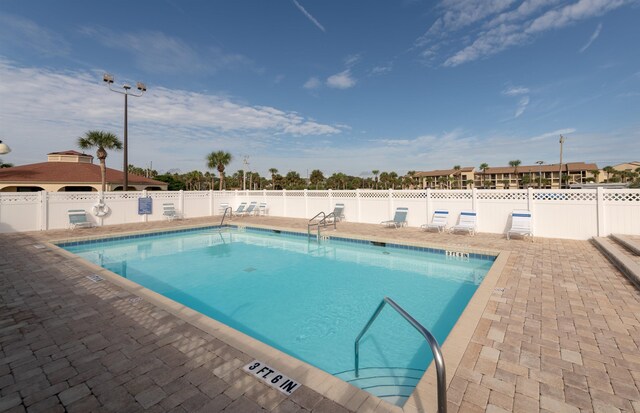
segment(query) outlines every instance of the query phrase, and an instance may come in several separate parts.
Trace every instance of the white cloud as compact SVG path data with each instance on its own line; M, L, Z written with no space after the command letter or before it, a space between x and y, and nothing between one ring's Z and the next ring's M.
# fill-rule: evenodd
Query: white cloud
M254 106L238 103L227 97L173 89L149 85L149 90L143 97L129 100L129 126L132 163L140 164L153 160L155 165L166 168L186 165L195 162L201 164L205 153L217 148L246 153L248 149L262 151L271 150L277 140L296 141L295 137L341 134L343 128L309 119L297 113L266 106ZM99 81L101 71L89 72L59 72L37 68L21 67L0 59L0 77L3 81L0 90L0 123L3 129L3 138L13 149L11 160L6 160L17 164L43 161L46 152L75 148L75 138L90 129L107 129L121 136L123 100L122 96L111 92Z
M0 51L10 47L31 50L46 56L52 56L67 55L70 51L70 44L60 35L44 28L33 21L19 16L5 13L0 13Z
M293 2L300 11L317 27L324 32L326 32L325 28L303 7L299 4L297 0L293 0Z
M527 139L527 141L533 142L547 139L552 137L559 138L560 135L566 135L575 133L577 130L574 128L563 128L565 129L561 129L550 132L544 133L540 135L534 136Z
M602 28L602 23L599 23L596 29L587 42L580 50L580 53L584 52L585 50L589 48L594 41L598 38L601 32Z
M520 117L523 114L527 107L530 101L530 99L528 96L524 96L519 100L517 108L514 117L516 118Z
M525 87L519 86L512 86L502 92L502 94L509 96L516 96L529 93L529 89Z
M635 2L637 0L579 0L568 5L566 0L525 0L513 9L513 1L508 0L487 2L486 9L482 9L485 3L480 0L466 0L460 1L446 0L441 3L442 14L430 28L427 33L416 40L415 45L420 51L420 55L429 62L438 57L444 57L444 66L451 67L485 58L513 47L517 47L531 42L547 31L561 29L581 21L606 14L611 11ZM456 33L460 28L470 26L469 31L462 37ZM599 34L598 29L591 40L595 40Z
M96 39L103 45L110 48L119 50L130 55L138 68L150 73L175 74L211 73L223 68L250 65L252 61L240 54L227 53L216 47L211 47L201 50L194 49L190 45L178 38L167 35L161 32L153 31L127 32L117 32L101 27L83 27L81 33Z
M307 89L312 90L319 88L321 85L321 81L316 77L312 77L307 80L303 86L303 88Z
M389 63L385 65L381 65L373 67L370 72L371 75L383 75L389 73L393 70L393 63Z
M345 58L345 66L348 68L350 68L357 64L361 59L361 54L353 54L355 55L350 55Z
M344 71L333 75L328 78L326 82L327 86L334 88L341 89L347 89L353 87L357 82L352 76L348 69Z

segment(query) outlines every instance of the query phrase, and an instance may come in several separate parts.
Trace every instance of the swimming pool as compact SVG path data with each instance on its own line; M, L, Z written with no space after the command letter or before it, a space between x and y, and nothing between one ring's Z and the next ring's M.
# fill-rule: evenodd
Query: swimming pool
M319 243L293 233L249 228L244 230L207 228L203 229L76 243L58 244L67 250L147 288L163 295L400 406L406 400L431 361L431 352L421 336L393 310L385 310L362 340L360 347L360 378L354 378L353 341L384 296L390 296L434 334L439 342L443 342L492 264L495 257L471 254L460 257L449 256L443 251L364 241L333 239Z

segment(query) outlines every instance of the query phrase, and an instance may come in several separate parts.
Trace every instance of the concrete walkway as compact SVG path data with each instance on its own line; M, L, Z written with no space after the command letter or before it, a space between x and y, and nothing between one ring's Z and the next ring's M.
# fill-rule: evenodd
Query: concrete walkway
M86 278L93 269L48 247L38 248L45 241L220 222L219 218L134 224L70 231L65 230L0 235L0 412L85 412L94 411L251 412L255 411L296 412L399 411L373 397L334 401L305 385L288 398L243 372L241 368L255 357L250 355L108 281L94 283ZM447 372L453 377L448 390L449 412L640 412L640 292L602 256L590 242L537 238L534 243L481 233L476 237L422 232L415 228L384 229L374 225L340 223L338 234L402 240L463 248L511 251L508 261L457 370ZM232 222L306 230L306 221L271 217L247 217Z

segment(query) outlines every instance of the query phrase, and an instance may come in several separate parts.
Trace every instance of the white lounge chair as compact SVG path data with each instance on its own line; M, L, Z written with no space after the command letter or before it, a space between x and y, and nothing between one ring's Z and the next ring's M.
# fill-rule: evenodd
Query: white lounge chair
M228 207L229 209L229 204L225 202L226 203L220 203L219 206L219 211L220 215L223 215L225 212Z
M336 203L333 211L327 217L326 221L330 223L333 223L333 221L339 222L345 219L344 213L344 209L345 207L343 203Z
M170 221L178 219L178 220L183 218L182 214L176 210L174 204L172 203L163 203L163 215Z
M268 212L267 202L262 202L259 204L257 216L258 215L262 216L266 216Z
M448 221L448 216L449 212L446 210L436 210L433 215L431 223L421 225L421 228L426 231L432 229L436 229L440 232L443 232L446 228Z
M236 210L232 212L232 215L242 215L243 212L247 203L246 202L242 202L237 208Z
M451 227L450 232L454 233L458 231L466 231L471 235L475 235L476 231L477 221L477 213L474 211L462 211L460 214L459 220L457 225Z
M393 219L381 222L385 227L392 227L397 228L402 227L407 225L406 219L408 212L408 208L404 207L397 207Z
M241 211L237 212L236 211L236 215L243 216L247 216L252 215L255 213L255 209L257 205L257 202L253 201L252 201L247 208Z
M512 220L511 227L507 233L507 239L510 239L511 234L517 234L523 236L523 237L528 236L533 240L532 225L532 216L531 212L524 210L514 210L511 215Z
M87 215L85 210L79 209L72 210L68 210L69 223L70 229L81 228L87 228L94 227L95 224L87 219Z

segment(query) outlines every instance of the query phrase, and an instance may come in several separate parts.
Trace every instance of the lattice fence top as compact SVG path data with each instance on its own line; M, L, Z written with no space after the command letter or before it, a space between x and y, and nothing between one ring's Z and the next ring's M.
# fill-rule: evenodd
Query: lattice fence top
M388 199L389 197L389 192L387 191L361 191L360 193L360 197L363 198Z
M0 194L0 204L25 204L23 203L35 204L39 203L39 193L7 193L5 194Z
M308 197L329 198L329 194L328 191L308 191L307 194Z
M355 198L356 196L356 191L352 191L336 190L337 191L332 191L332 196L335 198Z
M568 190L569 191L545 192L537 192L533 193L533 199L537 201L597 201L597 194L595 191L583 192L574 191Z
M468 200L472 199L472 191L463 191L459 190L455 191L445 190L447 191L431 191L430 195L432 199L445 199L464 200Z
M628 189L626 190L608 190L604 195L604 201L630 204L628 203L640 204L640 189Z
M283 191L267 191L266 196L271 197L282 197L283 195Z
M395 199L426 199L427 195L426 191L398 191L392 193L392 197Z
M477 199L488 200L525 200L528 198L528 194L526 190L518 190L516 191L478 191L476 195Z
M99 192L49 192L47 194L49 201L53 202L76 201L97 201L99 198Z
M149 192L148 191L147 196L152 198L153 199L166 199L177 200L179 197L179 192L173 191L165 191L161 192L157 191L152 191L154 192Z
M295 191L291 190L293 191L286 191L286 196L289 197L302 197L306 196L305 191Z
M137 199L143 196L141 191L128 191L126 192L105 192L103 198L105 200L113 200L117 201L120 200L124 200Z
M184 192L184 198L187 199L208 199L209 197L209 192L207 191L191 191L187 192Z

